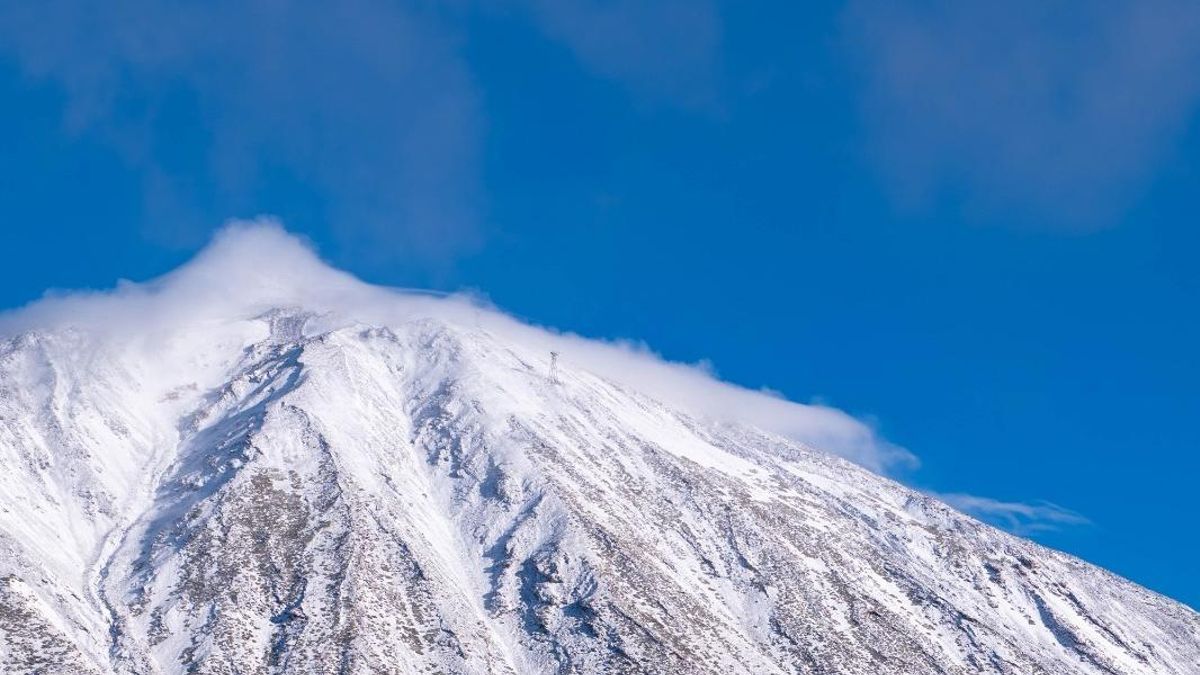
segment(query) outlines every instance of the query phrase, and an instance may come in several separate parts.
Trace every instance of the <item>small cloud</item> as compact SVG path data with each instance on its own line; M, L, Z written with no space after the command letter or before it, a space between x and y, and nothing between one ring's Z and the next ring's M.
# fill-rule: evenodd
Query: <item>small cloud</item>
M780 390L767 386L763 386L758 389L759 392L764 395L772 398L783 399L787 398Z
M1078 513L1048 501L1022 502L1005 501L974 495L959 493L930 493L936 498L963 512L1004 528L1017 535L1026 536L1040 532L1053 531L1066 526L1090 525L1091 521Z
M693 364L696 369L714 378L720 378L715 364L711 359L703 358Z
M852 0L845 15L847 42L864 78L863 113L871 138L871 151L900 206L924 209L943 196L961 201L967 212L998 220L1015 214L1060 229L1087 230L1113 225L1146 188L1175 140L1187 130L1200 105L1200 4L1189 0L1126 0L1066 5L1023 0L1012 3L968 3L943 0L917 4Z
M716 102L722 28L718 7L713 0L660 0L655 2L579 0L525 0L525 4L536 23L548 37L567 46L585 68L597 75L623 84L639 97L694 108L710 107Z

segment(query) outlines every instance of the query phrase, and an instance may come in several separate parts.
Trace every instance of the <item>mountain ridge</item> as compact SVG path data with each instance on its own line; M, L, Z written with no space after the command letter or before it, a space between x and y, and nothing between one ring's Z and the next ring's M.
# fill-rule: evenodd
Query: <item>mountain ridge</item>
M313 315L288 309L258 316L234 332L251 336L217 387L139 391L136 372L92 353L82 374L58 373L38 407L6 385L2 397L6 434L19 424L58 431L87 462L58 471L51 501L112 528L91 544L95 557L84 580L36 579L39 565L65 576L87 550L56 565L30 554L23 573L5 556L4 608L43 628L37 643L61 645L41 672L574 672L1189 672L1200 643L1200 620L1194 612L1081 561L1008 535L843 460L754 428L685 414L562 360L557 383L548 379L548 357L478 328L425 318L390 327L356 324L305 334ZM135 452L153 477L124 505L111 497L122 462L86 447L103 447L108 434L139 449L164 441L136 422L151 397L181 422L170 453ZM12 339L0 360L5 385L18 380L12 373L83 355L76 335ZM30 418L21 411L53 409L55 399L73 413ZM34 662L39 654L9 651L7 664ZM5 438L4 451L38 445ZM46 473L41 464L25 462L30 477ZM91 589L99 604L76 601ZM122 404L123 385L137 394Z
M372 287L329 267L279 228L259 225L231 229L193 262L162 278L97 294L56 296L0 318L0 617L0 672L65 674L534 672L911 673L1194 673L1200 660L1200 614L1093 565L992 528L874 472L912 458L846 414L720 383L698 368L666 363L633 346L600 343L524 325L475 302ZM550 378L550 352L561 353L557 374Z

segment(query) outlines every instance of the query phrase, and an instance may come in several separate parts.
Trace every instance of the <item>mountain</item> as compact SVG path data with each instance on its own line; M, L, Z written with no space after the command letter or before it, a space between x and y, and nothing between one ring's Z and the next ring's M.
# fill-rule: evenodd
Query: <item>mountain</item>
M477 304L368 287L326 267L279 232L255 227L232 235L193 265L159 281L104 294L52 299L7 318L0 355L0 671L6 673L953 673L1200 673L1200 614L1070 556L1006 534L780 429L846 441L844 421L820 411L768 430L742 404L783 405L762 394L743 399L644 355L521 326ZM694 404L701 389L735 414L724 415ZM596 354L620 351L602 366ZM550 348L561 353L552 375Z

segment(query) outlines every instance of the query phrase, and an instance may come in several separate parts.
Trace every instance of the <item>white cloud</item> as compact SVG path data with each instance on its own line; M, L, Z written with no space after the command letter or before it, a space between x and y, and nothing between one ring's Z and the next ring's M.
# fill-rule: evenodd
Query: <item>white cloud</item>
M117 341L164 363L146 370L173 368L170 345L182 332L204 341L224 321L253 318L275 307L301 307L327 316L323 319L330 327L354 322L388 326L426 316L485 329L533 349L559 352L565 365L589 371L685 410L715 419L746 423L843 456L878 473L916 465L914 455L882 438L868 423L827 405L794 403L769 390L753 390L719 380L711 363L690 364L667 361L641 343L591 339L522 322L470 295L448 295L370 285L323 262L308 244L269 219L231 224L191 261L161 278L142 283L122 282L110 291L56 293L23 308L0 314L0 336L10 336L23 331L74 328ZM959 493L933 494L954 507L1022 535L1089 523L1084 516L1049 502L1013 502Z
M1115 2L1061 3L1027 0L1005 3L977 3L940 0L923 3L891 3L878 0L852 0L846 15L848 41L866 79L862 107L873 138L873 152L901 204L920 207L946 193L964 201L969 214L1001 221L1016 213L1059 228L1088 229L1113 224L1150 183L1173 143L1194 120L1200 103L1200 4L1190 0L1119 0Z
M144 283L122 282L116 289L104 292L58 294L0 316L0 334L9 335L25 330L73 327L117 339L123 344L140 343L149 356L168 353L164 346L182 332L202 339L215 325L233 318L253 318L274 307L300 307L327 315L326 323L359 322L384 326L421 317L431 317L484 328L528 347L561 352L564 363L589 371L689 411L716 419L745 422L843 456L878 472L915 461L908 452L884 440L868 425L833 407L795 403L770 394L719 381L711 373L711 365L674 363L663 359L644 347L625 342L595 340L527 324L463 295L444 296L369 285L322 262L309 246L270 220L234 224L218 234L213 243L184 266L160 278Z
M1026 536L1040 532L1055 530L1065 526L1074 526L1090 524L1089 520L1080 514L1050 502L1021 502L1005 501L974 495L959 493L936 493L932 495L959 510L1000 526L1016 534Z
M222 0L190 2L44 0L30 3L0 3L0 58L12 58L30 78L57 86L63 92L66 128L115 149L143 181L147 231L162 243L189 246L201 243L213 223L238 214L295 209L330 229L359 260L403 251L409 260L436 262L474 246L480 235L482 103L455 29L434 5L384 0L350 0L335 3ZM278 192L290 195L280 204Z
M716 103L722 27L717 4L712 0L659 0L651 3L634 0L523 0L534 20L547 36L567 46L583 66L595 74L624 84L637 96L692 107L703 107Z

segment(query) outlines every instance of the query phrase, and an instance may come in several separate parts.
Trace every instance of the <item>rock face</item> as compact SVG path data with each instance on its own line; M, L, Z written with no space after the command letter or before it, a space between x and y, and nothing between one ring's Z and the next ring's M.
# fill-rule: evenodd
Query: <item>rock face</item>
M27 331L0 344L0 669L7 673L798 673L1200 673L1200 614L1088 564L998 531L856 465L751 427L694 417L572 365L567 353L554 382L546 377L550 354L500 338L483 328L427 318L393 324L314 328L304 311L283 308L202 336L203 350L176 344L178 373L199 372L195 382L158 371L82 331Z

